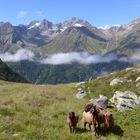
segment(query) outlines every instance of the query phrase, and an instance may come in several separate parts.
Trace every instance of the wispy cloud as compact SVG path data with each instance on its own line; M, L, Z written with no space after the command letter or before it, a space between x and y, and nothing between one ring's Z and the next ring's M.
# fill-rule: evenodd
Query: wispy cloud
M43 11L37 11L37 16L42 17L46 16L45 15Z
M25 18L23 17L27 16L27 11L23 10L19 11L19 13L17 14L17 18Z
M18 51L13 54L8 52L7 52L3 54L0 54L0 57L3 61L8 62L17 62L23 60L27 60L31 61L34 57L34 53L31 51L24 49L18 49L20 50L16 50Z
M108 25L102 26L97 27L100 29L104 29L104 30L108 29L112 27L120 27L120 25L118 24L110 25L106 24Z

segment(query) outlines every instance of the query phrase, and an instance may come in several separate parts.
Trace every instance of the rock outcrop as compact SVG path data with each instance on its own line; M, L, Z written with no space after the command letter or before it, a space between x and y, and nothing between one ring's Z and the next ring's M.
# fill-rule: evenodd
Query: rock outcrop
M110 82L110 86L114 86L115 85L124 83L124 81L125 80L116 78L114 79Z
M76 98L79 99L80 99L86 96L87 94L88 93L83 90L79 88L78 90L79 90L77 94L76 93Z
M80 82L76 84L77 91L78 91L76 95L76 98L79 99L80 99L86 96L87 94L86 90L85 92L84 90L85 86L85 82L83 81L84 82Z
M108 104L108 98L106 96L102 95L99 95L101 96L97 99L91 99L89 102L89 104L93 103L92 104L102 108L107 108Z
M137 82L140 81L140 77L137 77L135 81Z
M139 81L136 85L137 88L140 89L140 83Z
M130 109L132 109L140 105L140 99L134 92L128 91L123 92L121 91L116 91L112 98L109 100L110 105L111 105L117 108L117 110L122 112L123 111Z

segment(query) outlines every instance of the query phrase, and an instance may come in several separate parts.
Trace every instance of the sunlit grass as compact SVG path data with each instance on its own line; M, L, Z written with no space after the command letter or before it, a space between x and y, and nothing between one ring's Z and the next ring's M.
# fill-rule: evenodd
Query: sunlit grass
M83 124L81 120L83 109L88 100L93 97L97 97L99 93L104 91L99 89L93 90L93 94L90 95L83 99L78 100L75 96L76 93L75 84L46 85L37 85L25 84L9 83L1 81L0 82L1 85L11 85L6 88L1 90L0 95L0 140L91 140L98 139L94 136L94 132L83 131ZM112 134L106 135L101 136L107 140L130 139L136 139L136 140L140 138L140 126L139 128L140 120L140 108L138 108L133 110L124 112L122 113L118 112L114 109L110 109L114 116L116 125L114 129ZM78 127L76 134L70 134L68 126L66 122L67 115L69 111L76 111L80 116L80 120L77 127ZM95 88L98 88L97 84ZM109 96L112 94L109 92ZM106 92L109 90L105 90Z

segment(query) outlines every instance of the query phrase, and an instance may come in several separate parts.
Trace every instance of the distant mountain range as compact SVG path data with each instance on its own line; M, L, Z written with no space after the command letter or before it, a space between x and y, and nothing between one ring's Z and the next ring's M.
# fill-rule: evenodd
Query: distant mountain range
M125 25L117 26L113 26L107 29L98 28L92 25L87 21L73 17L75 18L56 24L46 20L38 21L33 21L28 25L22 25L14 26L9 23L0 22L0 57L13 69L17 72L26 77L29 81L39 83L43 83L49 81L53 83L62 82L69 82L76 81L80 78L73 78L78 76L78 74L70 80L67 78L76 72L76 66L79 66L78 71L81 72L81 68L86 73L89 71L94 71L85 76L80 80L84 80L86 78L93 77L102 73L101 71L105 71L108 72L125 68L135 63L139 63L140 59L140 19L135 20ZM66 53L73 58L70 62L66 61L65 63L58 66L53 64L56 62L46 58L55 58L56 61L58 61L57 57L52 55L59 54L59 53ZM88 56L79 55L85 57L85 60L88 60L88 63L85 64L79 64L80 58L77 58L77 53L73 57L73 52L81 53L85 52L89 54ZM100 55L107 58L108 54L110 59L110 54L113 54L113 59L109 61L97 61L98 57L92 57L95 55ZM64 78L61 79L62 75L57 74L58 67L62 67L60 69L63 74L64 71ZM112 64L116 65L115 64L116 60L117 62L118 68L114 69L111 68ZM100 70L96 68L97 64L100 64ZM70 70L69 66L66 65L70 63L72 69ZM108 65L105 69L105 64L106 62ZM98 74L94 74L96 70ZM70 71L71 75L67 73ZM64 56L64 54L58 57ZM66 57L63 57L65 61ZM87 68L87 64L89 67Z
M79 52L84 51L92 53L105 53L109 51L115 50L115 49L123 51L124 50L131 51L132 49L136 51L139 50L140 36L139 31L140 33L140 19L135 20L125 25L117 26L110 27L109 29L103 29L92 26L89 22L83 20L81 19L73 18L71 19L58 24L53 24L53 23L46 20L45 19L41 21L33 21L28 25L23 25L13 26L12 24L8 23L0 22L0 49L4 52L8 50L9 51L14 51L14 49L25 48L34 48L32 49L39 48L49 54L51 53L62 52L68 52L75 51Z

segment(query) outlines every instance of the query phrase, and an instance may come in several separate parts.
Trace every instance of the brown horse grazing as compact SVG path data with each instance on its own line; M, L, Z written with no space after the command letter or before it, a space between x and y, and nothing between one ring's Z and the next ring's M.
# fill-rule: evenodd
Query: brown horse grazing
M95 106L93 107L94 111L93 110L94 123L95 135L96 137L96 133L99 137L100 127L100 125L103 123L107 131L111 131L112 128L114 124L113 116L112 113L104 109L98 108Z
M78 122L79 118L79 116L74 112L69 112L68 119L67 117L67 122L69 126L70 132L74 132Z

